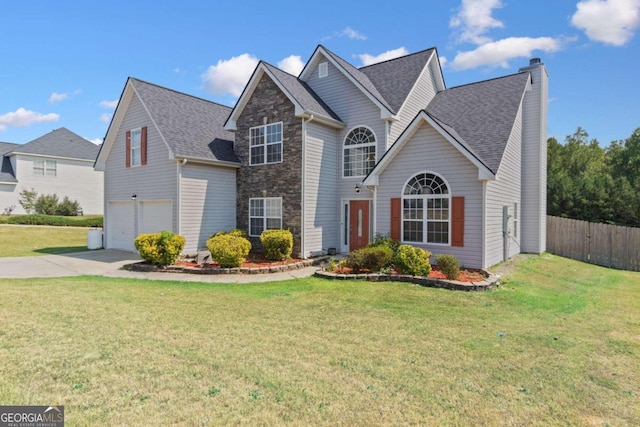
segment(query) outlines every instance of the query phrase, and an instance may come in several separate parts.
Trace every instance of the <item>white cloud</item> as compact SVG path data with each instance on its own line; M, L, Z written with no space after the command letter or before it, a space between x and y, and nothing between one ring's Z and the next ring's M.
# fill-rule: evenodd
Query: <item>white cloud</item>
M100 117L100 119L101 121L106 123L110 122L112 115L108 113L103 113Z
M59 120L59 114L53 113L43 114L25 109L21 107L14 112L10 112L0 115L0 131L5 130L7 126L20 127L26 127L34 123L49 122L54 122Z
M230 94L236 97L240 95L250 77L258 62L257 58L247 53L225 60L219 60L216 65L211 65L202 76L206 89L216 95L225 95Z
M110 101L104 100L99 103L99 104L101 107L109 109L115 109L118 103L118 100Z
M364 67L365 66L392 59L409 54L408 53L407 48L401 47L396 49L387 51L375 56L368 54L361 54L357 55L360 59Z
M300 56L296 55L292 55L278 62L277 67L293 75L298 76L302 70L304 66L304 64Z
M367 40L367 37L363 34L355 30L350 27L346 27L346 28L339 32L338 35L340 37L347 37L354 40Z
M500 28L505 27L503 23L492 16L493 10L503 6L501 0L463 0L457 14L450 19L449 26L458 30L457 38L459 42L470 42L476 44L484 44L492 40L484 35L487 31L493 28Z
M48 103L52 104L56 102L58 102L64 100L68 98L68 94L66 93L61 93L53 92L50 96L48 100Z
M95 139L84 138L97 145L98 145L102 144L103 140L102 138L93 138Z
M571 23L574 27L584 30L589 39L607 44L617 46L621 46L627 43L633 36L635 31L640 25L640 0L585 0L577 3L577 10L571 19Z
M526 37L512 37L485 44L471 51L459 52L450 64L455 70L464 70L484 66L509 68L509 60L522 57L527 58L531 57L534 50L538 50L549 53L558 51L563 48L564 42L572 40L570 39L543 37L534 38Z
M448 61L447 57L442 56L438 56L438 58L440 62L441 67L444 68Z

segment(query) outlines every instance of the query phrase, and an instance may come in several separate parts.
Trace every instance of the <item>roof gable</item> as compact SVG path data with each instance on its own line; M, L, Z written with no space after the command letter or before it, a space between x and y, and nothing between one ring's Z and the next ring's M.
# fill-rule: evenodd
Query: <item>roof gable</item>
M19 147L19 144L0 142L0 183L17 183L13 169L10 159L6 154L10 153L12 151L17 147Z
M97 145L74 133L63 127L52 131L25 144L17 146L10 155L21 154L26 154L46 156L94 161L96 158L100 149Z
M313 116L316 118L338 127L344 126L337 114L331 110L309 86L305 82L294 76L274 66L263 61L260 61L227 120L225 124L225 129L230 130L235 130L235 123L251 98L261 78L266 75L270 78L293 104L295 108L295 114L298 116Z

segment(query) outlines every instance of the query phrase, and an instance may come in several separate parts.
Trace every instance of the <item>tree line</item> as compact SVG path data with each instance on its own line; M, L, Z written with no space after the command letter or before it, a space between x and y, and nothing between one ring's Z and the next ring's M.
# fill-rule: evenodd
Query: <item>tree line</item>
M640 227L640 128L636 129L628 139L611 142L609 146L603 148L596 139L589 139L588 133L579 126L574 134L566 137L563 145L553 137L548 140L547 213L551 215L588 221L636 227Z

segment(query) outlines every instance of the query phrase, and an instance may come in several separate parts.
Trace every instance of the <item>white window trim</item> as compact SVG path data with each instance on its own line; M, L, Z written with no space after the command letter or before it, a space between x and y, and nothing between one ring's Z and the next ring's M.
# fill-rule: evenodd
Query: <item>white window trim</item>
M260 235L251 234L251 220L254 218L262 218L263 222L263 226L262 231L267 230L267 220L269 219L278 218L280 221L280 229L282 229L283 222L282 217L283 212L282 201L282 197L265 197L261 198L250 198L248 206L248 216L249 218L247 234L251 237L259 237ZM251 203L255 200L262 200L266 204L266 200L278 200L280 207L280 217L267 216L266 211L266 206L267 205L263 205L264 216L251 216Z
M343 142L341 155L342 173L342 178L347 179L357 178L361 179L368 175L351 175L349 176L345 175L345 151L347 148L346 142L349 135L356 129L361 128L365 128L369 130L373 135L374 139L374 143L361 144L348 146L351 148L361 147L365 147L374 146L374 154L375 160L373 168L377 162L378 151L377 147L378 143L378 139L376 134L373 129L367 126L359 125L360 126L355 126L348 131L345 135Z
M324 78L328 76L328 62L326 61L322 62L321 62L318 67L318 77L320 78Z
M251 127L249 130L249 165L252 166L283 163L284 132L284 128L283 123L281 120L280 122L268 123L263 125ZM266 130L268 126L273 126L275 125L280 125L281 131L281 138L279 142L266 143L267 134ZM274 145L276 144L280 144L280 160L276 162L267 162L267 147L270 145ZM253 129L257 129L259 128L264 128L264 139L263 143L258 145L252 146L251 143L251 133ZM251 153L251 149L254 147L260 147L260 146L264 147L264 162L260 163L253 163Z
M34 159L32 167L32 175L34 176L53 177L57 177L57 161L50 159ZM53 174L48 174L47 171L53 171ZM36 170L43 172L41 173L36 173Z
M130 167L138 167L142 166L142 129L140 126L139 128L131 129L130 132ZM139 162L134 164L134 149L136 149L139 153ZM134 133L137 133L139 136L138 142L138 146L134 147Z
M401 243L405 244L416 245L416 244L443 247L451 247L452 207L452 194L451 187L445 178L441 175L432 171L424 171L413 174L410 178L406 180L401 190ZM427 199L448 199L448 232L447 230L448 243L440 243L428 242L428 229L427 225L429 221L427 219ZM423 229L423 242L405 241L404 236L404 225L405 221L404 216L404 200L408 199L413 200L420 199L424 199L423 208L423 217L421 221ZM447 188L448 192L446 195L435 195L405 196L404 191L409 182L415 177L424 174L430 174L442 179ZM431 221L434 222L445 222L443 221Z

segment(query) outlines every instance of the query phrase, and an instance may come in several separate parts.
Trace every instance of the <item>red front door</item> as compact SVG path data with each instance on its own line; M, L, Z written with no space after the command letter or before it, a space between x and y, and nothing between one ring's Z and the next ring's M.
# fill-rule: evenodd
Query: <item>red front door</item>
M350 213L349 219L350 229L350 239L349 250L352 251L359 249L367 245L369 241L369 200L359 201L353 200L355 201L350 201L349 209Z

